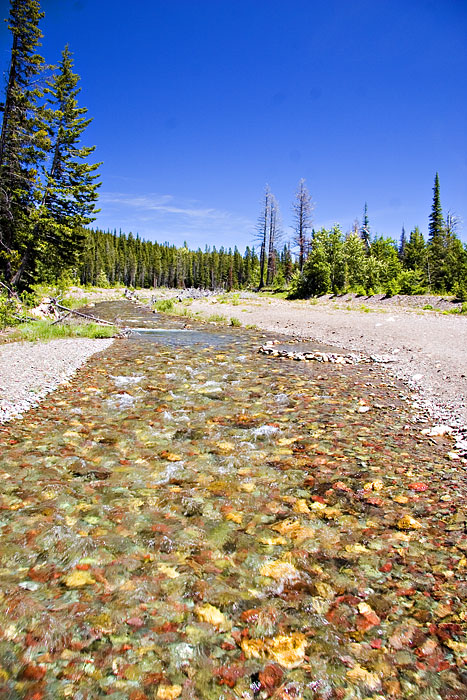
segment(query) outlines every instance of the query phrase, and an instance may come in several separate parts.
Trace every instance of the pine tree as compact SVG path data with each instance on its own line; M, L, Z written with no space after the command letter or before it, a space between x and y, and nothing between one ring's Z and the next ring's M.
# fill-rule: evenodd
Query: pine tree
M405 254L403 264L405 269L416 270L421 270L425 271L426 267L426 247L423 235L418 226L412 231L411 231L409 239L405 247Z
M26 270L34 265L36 259L44 258L57 270L74 266L84 246L82 227L94 220L95 205L99 185L96 181L98 175L94 174L99 165L84 162L96 148L81 146L81 136L92 120L84 117L88 109L78 106L77 97L81 89L77 87L79 76L73 72L72 56L67 45L62 53L62 58L56 74L47 82L48 108L44 115L51 146L51 161L43 168L41 188L42 196L36 215L36 220L18 268L10 281L15 285L19 284Z
M440 193L439 176L437 171L433 189L433 195L432 210L429 219L429 242L438 239L442 239L444 230L444 223L440 199Z
M305 180L301 179L299 183L293 207L295 223L295 229L294 242L298 248L299 258L299 270L302 271L309 249L309 234L312 224L312 217L311 217L313 206L310 195L305 184Z
M47 135L41 127L41 109L38 102L41 97L40 78L44 70L44 60L36 51L42 36L38 24L43 15L36 0L11 0L8 26L13 36L13 42L5 98L0 109L3 114L0 141L0 270L9 281L26 244L24 238L28 228L30 211L36 206L39 164L43 161L48 144Z
M428 254L428 281L430 286L440 291L444 290L445 284L445 273L444 266L446 254L446 239L445 226L441 207L439 177L438 173L436 173L433 190L433 195L432 210L429 219Z
M360 235L365 245L367 252L370 250L370 230L368 214L368 209L366 201L364 207L364 212L362 225L360 231Z
M404 260L407 242L407 238L405 228L403 224L400 238L398 252L399 258L402 262Z

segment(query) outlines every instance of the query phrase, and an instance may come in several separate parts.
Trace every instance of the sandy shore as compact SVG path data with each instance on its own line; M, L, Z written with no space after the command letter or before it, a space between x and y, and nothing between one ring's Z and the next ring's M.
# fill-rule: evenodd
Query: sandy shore
M336 304L330 301L295 301L257 297L240 299L232 303L221 303L214 297L193 301L188 308L190 312L205 317L220 313L228 319L236 317L244 326L252 324L262 329L305 339L312 339L350 351L372 355L390 355L393 362L387 365L388 369L420 394L435 419L448 422L458 427L467 426L467 317L406 307L393 303L371 307L365 304Z

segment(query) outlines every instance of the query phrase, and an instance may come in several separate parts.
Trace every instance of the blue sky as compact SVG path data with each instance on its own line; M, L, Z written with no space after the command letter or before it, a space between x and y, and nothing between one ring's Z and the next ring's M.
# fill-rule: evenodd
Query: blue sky
M314 221L316 228L338 222L346 232L367 204L372 233L399 238L403 223L408 232L417 224L426 235L435 172L439 171L442 206L464 220L460 237L467 240L467 0L176 0L42 0L43 55L50 64L58 60L64 44L69 43L81 81L81 103L94 120L85 135L85 143L97 145L96 159L102 162L100 200L96 226L141 234L144 238L181 244L185 239L190 247L252 245L264 185L268 183L280 204L285 241L291 232L293 198L300 178L305 178L315 204ZM4 25L0 29L0 69L7 70L12 38ZM3 17L8 14L9 2L0 0Z

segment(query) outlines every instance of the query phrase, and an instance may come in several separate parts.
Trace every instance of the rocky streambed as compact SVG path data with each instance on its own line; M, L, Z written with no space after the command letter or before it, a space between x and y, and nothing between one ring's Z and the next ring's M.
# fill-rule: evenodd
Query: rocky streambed
M430 434L414 413L406 387L373 364L308 363L258 355L257 348L271 338L266 333L193 324L187 320L157 319L158 331L150 332L155 316L130 305L101 308L148 332L114 343L80 369L77 375L21 420L1 427L0 592L0 695L19 698L78 697L221 699L235 698L376 699L460 700L465 697L467 535L464 510L466 481L465 465L446 457L452 442L446 435Z

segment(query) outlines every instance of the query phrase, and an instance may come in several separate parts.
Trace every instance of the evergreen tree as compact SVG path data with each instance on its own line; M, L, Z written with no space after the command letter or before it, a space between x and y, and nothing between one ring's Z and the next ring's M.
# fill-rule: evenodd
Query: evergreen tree
M400 238L398 252L399 258L402 262L403 261L405 256L405 252L407 241L407 239L404 225L403 224Z
M445 288L445 272L444 268L446 253L446 241L445 226L441 207L439 177L438 173L436 173L433 191L433 195L432 210L429 219L428 254L428 280L429 286L442 292Z
M433 195L432 210L429 219L429 242L438 239L442 239L444 231L444 223L440 199L440 193L439 176L437 171L433 189Z
M57 73L47 82L48 110L44 113L51 145L49 161L43 169L41 187L42 197L35 216L35 222L19 266L11 281L15 285L19 283L25 271L33 264L35 259L46 259L49 266L59 270L75 266L84 245L82 227L92 221L99 184L95 182L98 176L94 174L99 165L85 162L87 158L96 148L81 146L81 136L92 120L84 117L88 109L78 106L77 97L81 89L77 87L79 76L73 72L73 62L69 49L65 46Z
M337 223L327 234L325 241L325 247L327 252L327 256L330 267L330 281L331 291L335 294L342 292L345 287L346 279L346 262L344 252L344 245L342 233Z
M42 36L38 24L43 15L36 0L11 0L8 26L13 36L13 42L5 98L0 108L3 115L0 139L0 271L10 281L14 269L18 264L20 255L26 244L24 240L28 230L30 213L34 209L38 195L37 191L39 166L45 156L44 149L48 147L47 135L41 127L41 109L38 102L42 95L39 79L44 69L44 60L36 51Z
M403 264L405 269L416 270L422 270L426 271L426 247L423 235L420 231L418 225L410 234L409 240L407 242L405 248L405 254Z
M344 253L347 271L347 286L350 290L359 291L366 285L366 261L365 244L359 235L355 233L351 233L346 239L344 245Z
M331 290L331 268L326 249L326 238L327 232L323 229L315 234L312 240L310 253L306 261L299 281L298 292L299 296L316 296L325 294Z
M370 230L368 214L368 209L366 201L364 207L364 212L362 225L360 231L360 235L365 245L367 252L369 251L370 247Z
M290 247L290 243L285 245L283 250L282 259L284 278L285 282L288 284L292 278L293 272L293 264L291 252Z

